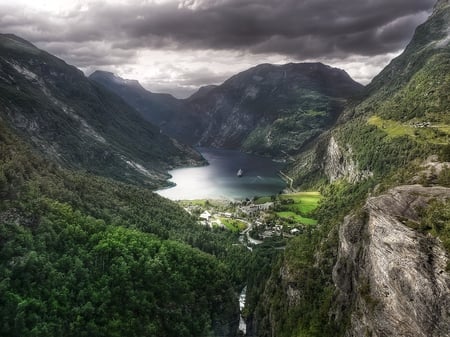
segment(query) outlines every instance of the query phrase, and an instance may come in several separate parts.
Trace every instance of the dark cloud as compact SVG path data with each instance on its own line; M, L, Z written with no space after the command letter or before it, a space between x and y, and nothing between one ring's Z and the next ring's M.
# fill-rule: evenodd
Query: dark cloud
M0 2L0 31L20 35L41 47L86 70L104 66L116 66L130 64L138 58L141 50L169 50L173 51L212 50L241 51L249 55L260 55L275 54L288 57L293 60L334 59L344 60L353 56L370 57L398 51L405 47L412 35L416 26L425 20L430 13L435 0L220 0L127 1L113 2L96 0L80 2L70 10L59 14L38 12L13 2L4 3ZM206 69L200 77L193 73L185 72L191 86L209 79L223 78L224 73L220 74Z
M409 39L415 26L425 19L435 0L303 0L237 0L219 1L184 0L158 4L143 2L135 6L131 0L129 5L107 4L100 2L93 2L87 11L72 12L57 20L40 16L25 16L18 9L11 6L3 9L0 15L0 27L3 31L14 30L36 42L67 42L110 41L113 49L147 48L204 49L243 49L257 53L278 53L307 58L321 56L325 53L332 56L346 54L374 55L402 48Z
M414 27L423 20L435 0L385 0L371 1L337 0L333 1L325 0L304 1L292 0L231 0L214 3L209 6L200 2L197 9L180 8L173 4L141 9L138 20L124 20L121 25L121 32L127 37L118 46L124 48L148 46L154 48L168 47L174 48L246 49L251 52L278 53L292 55L298 57L316 57L324 55L345 54L375 55L402 48L411 37ZM110 8L107 18L117 16L117 8ZM388 36L389 40L383 40L382 36Z

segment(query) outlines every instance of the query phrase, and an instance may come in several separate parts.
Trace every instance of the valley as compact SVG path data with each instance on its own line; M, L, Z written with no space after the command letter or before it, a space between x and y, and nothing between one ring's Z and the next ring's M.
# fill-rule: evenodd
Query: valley
M199 224L211 228L217 228L226 229L234 233L238 233L240 242L245 244L251 251L252 245L262 244L266 239L272 243L277 243L277 246L285 241L284 239L292 237L302 232L308 227L313 227L317 225L317 220L313 218L316 210L322 197L319 192L298 192L274 195L267 197L259 197L238 201L216 200L183 200L176 202L190 214L196 216Z
M406 48L364 87L343 70L318 62L256 65L235 73L219 84L203 86L185 99L146 90L138 81L124 79L110 71L97 70L97 63L88 63L91 76L14 34L0 34L0 337L73 337L329 337L394 336L447 337L450 330L450 81L450 0L438 0L425 21L417 27ZM212 12L228 1L214 3L194 2L158 4L159 15L172 11L182 15ZM182 47L174 33L152 42L152 49L169 41L173 52ZM130 63L145 54L129 53L131 43L114 44ZM166 83L183 67L175 63L165 72L153 71ZM133 33L144 31L147 13L134 12L140 25ZM195 75L214 77L217 73L196 68ZM268 40L280 46L279 31ZM69 55L86 55L85 45ZM103 46L93 50L96 60L103 52ZM117 22L123 37L128 26ZM197 37L195 30L186 29L186 35ZM87 5L78 15L94 10ZM247 53L261 54L250 45ZM393 39L378 32L378 39ZM238 10L243 16L252 6Z

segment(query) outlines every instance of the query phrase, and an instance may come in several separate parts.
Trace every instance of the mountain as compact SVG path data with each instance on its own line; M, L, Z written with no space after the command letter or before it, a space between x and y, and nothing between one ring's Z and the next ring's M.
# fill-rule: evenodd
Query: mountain
M343 71L318 63L280 65L262 64L234 76L218 86L204 86L186 100L176 100L171 96L152 93L144 89L135 81L122 79L110 73L95 71L90 77L122 97L152 122L160 126L163 132L183 142L205 146L240 149L251 152L278 157L296 153L305 145L334 123L348 100L360 93L363 87L354 81Z
M160 133L159 129L146 121L132 108L117 96L85 77L78 69L51 55L37 48L28 42L13 35L0 35L0 116L6 120L19 132L50 158L67 166L126 181L138 181L154 186L165 184L168 169L175 166L196 164L202 161L196 152Z
M0 288L1 336L114 336L220 336L233 337L237 328L238 306L232 282L234 271L225 264L226 256L235 255L245 259L247 253L244 247L231 246L232 236L226 232L216 233L201 225L178 205L151 192L148 188L123 183L88 173L61 168L29 145L26 134L19 134L0 117Z
M237 330L239 309L234 288L242 282L238 270L232 266L236 256L245 259L248 253L246 247L234 245L236 237L229 231L214 231L197 223L196 219L176 204L153 193L150 188L164 181L166 169L172 165L196 163L197 153L161 134L158 128L147 122L121 99L97 84L85 78L79 70L13 35L0 35L0 275L0 298L0 336L219 336L234 337Z
M441 154L449 142L450 132L450 100L448 89L450 85L449 42L448 27L450 21L448 3L440 0L436 5L433 13L427 22L418 27L412 40L401 55L394 59L367 87L363 99L347 108L343 114L339 126L332 132L322 136L322 140L314 150L307 153L301 153L303 160L291 169L291 174L299 182L306 183L312 171L317 178L317 172L322 172L322 176L332 180L346 176L353 181L372 175L381 177L416 158L424 159L433 153Z
M348 99L358 95L363 87L351 79L344 71L318 63L294 63L283 65L263 64L233 76L221 85L212 89L202 97L192 97L189 102L193 109L210 121L199 140L199 145L230 148L238 148L248 151L275 157L298 152L300 148L333 124L338 117Z
M208 85L200 87L195 93L194 93L189 97L187 99L188 101L192 101L207 96L213 89L217 88L217 85Z
M320 189L325 196L316 214L320 225L291 240L288 244L283 258L263 280L263 294L254 300L249 321L254 336L447 336L450 326L448 311L450 300L450 118L449 110L450 66L450 0L439 0L428 20L417 28L412 40L403 53L391 62L364 90L362 97L347 106L334 128L322 134L315 145L300 153L290 168L289 174L297 187Z
M145 89L135 80L127 80L108 72L97 70L89 76L89 79L98 83L124 99L128 104L136 109L147 120L161 129L163 133L172 137L186 144L194 144L198 136L195 132L199 127L199 120L194 117L192 113L182 100L177 99L171 95L165 94L153 93Z
M174 110L179 109L179 100L168 94L159 94L148 91L142 87L138 81L134 80L127 80L115 75L110 72L100 71L96 71L88 77L92 80L101 84L118 95L123 98L127 98L129 104L142 114L145 118L155 125L159 126L167 122L167 120L173 117Z

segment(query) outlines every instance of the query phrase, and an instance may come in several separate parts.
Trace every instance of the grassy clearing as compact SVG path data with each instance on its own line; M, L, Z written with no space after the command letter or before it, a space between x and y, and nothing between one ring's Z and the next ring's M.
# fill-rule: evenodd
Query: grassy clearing
M414 137L414 128L409 125L405 125L397 121L389 120L385 120L377 116L373 116L369 118L368 123L377 127L381 129L385 132L391 137L398 137L407 135L408 136Z
M213 207L226 207L229 205L229 201L223 200L216 200L202 199L198 199L196 200L183 200L177 201L178 204L184 207L189 206L199 206L204 208Z
M436 144L447 144L450 140L450 126L445 124L435 124L431 126L423 128L416 128L411 125L392 120L386 120L377 116L373 116L368 119L368 124L376 126L386 132L390 138L405 136L413 137L417 142L426 142Z
M284 219L293 220L299 223L307 225L315 225L317 224L317 220L310 218L304 217L294 212L288 211L284 211L282 212L278 212L276 213L279 217Z
M317 220L310 217L311 212L316 209L322 197L319 192L301 192L290 194L284 194L280 196L281 206L280 205L281 210L275 213L281 218L297 221L296 222L308 225L313 225L317 224Z
M239 220L232 219L221 217L223 218L220 218L221 223L228 229L233 232L240 232L246 229L247 228L247 224L246 223Z
M256 204L263 204L269 202L273 201L272 200L270 196L266 196L264 197L260 197L253 202Z
M319 192L297 192L299 193L288 194L284 194L280 196L280 200L288 200L290 199L294 201L294 203L286 207L293 211L297 211L306 214L311 212L316 209L322 197Z
M183 206L200 206L204 207L206 204L207 200L182 200L177 202Z

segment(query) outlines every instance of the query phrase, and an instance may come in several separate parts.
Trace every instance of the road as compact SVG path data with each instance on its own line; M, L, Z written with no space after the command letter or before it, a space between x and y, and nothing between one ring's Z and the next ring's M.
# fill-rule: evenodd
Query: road
M247 228L239 234L242 235L246 235L247 239L248 242L254 245L257 245L263 243L263 241L259 240L257 240L251 237L250 234L249 234L253 227L253 224L246 220L240 218L239 220L247 224ZM250 246L249 248L251 248Z

